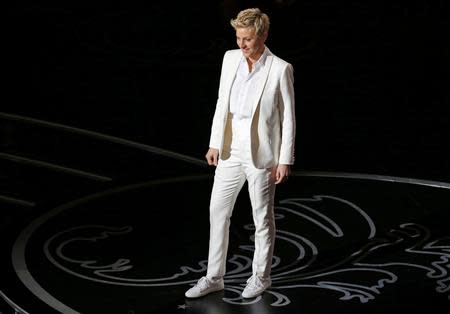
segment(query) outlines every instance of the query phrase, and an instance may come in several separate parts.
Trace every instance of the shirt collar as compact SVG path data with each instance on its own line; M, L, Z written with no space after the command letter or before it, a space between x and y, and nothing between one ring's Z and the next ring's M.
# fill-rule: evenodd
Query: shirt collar
M264 66L268 55L269 55L269 49L264 44L264 49L263 53L257 61L255 62L254 67L257 68ZM245 63L246 65L246 59L244 55L242 53L242 56L241 63Z
M258 63L262 65L265 65L266 60L268 55L268 51L269 51L267 47L265 45L264 47L264 51L260 58L259 59L255 64L259 64Z

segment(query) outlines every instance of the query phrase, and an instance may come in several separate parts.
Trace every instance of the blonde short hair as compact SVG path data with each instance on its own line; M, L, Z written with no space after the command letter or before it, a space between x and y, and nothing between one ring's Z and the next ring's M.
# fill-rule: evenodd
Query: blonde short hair
M263 34L268 32L270 23L269 17L258 8L250 8L239 12L235 19L231 19L230 23L234 29L241 28L245 28L252 27L255 29L257 36L262 36Z

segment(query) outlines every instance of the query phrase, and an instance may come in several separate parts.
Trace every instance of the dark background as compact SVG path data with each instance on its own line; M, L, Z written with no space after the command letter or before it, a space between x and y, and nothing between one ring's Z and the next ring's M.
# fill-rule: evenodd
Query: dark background
M18 4L8 8L3 38L5 91L0 111L82 128L156 146L202 159L207 149L211 121L216 101L222 57L225 51L236 47L234 33L228 21L242 9L257 6L270 15L271 27L267 45L275 54L293 64L295 71L295 84L297 111L296 170L357 172L450 181L449 152L449 94L448 69L449 47L448 16L445 12L444 1L363 1L273 0L269 1L151 1L146 8L68 8L62 3L56 6ZM1 141L13 146L7 132L2 132Z
M37 302L23 286L10 265L10 249L18 234L29 222L61 204L116 187L191 174L203 174L212 168L125 145L65 130L64 125L105 134L203 159L207 149L217 94L222 57L226 50L236 48L234 29L228 23L241 9L258 6L271 17L271 27L267 44L273 53L293 64L295 71L297 130L295 171L355 172L450 182L449 38L449 17L444 0L341 1L333 0L200 1L148 1L147 7L71 7L65 1L55 5L16 3L5 10L2 43L3 98L0 104L0 220L2 259L1 291L26 308ZM386 186L389 192L381 193L375 189L365 191L365 184L355 186L341 185L336 190L348 195L369 195L369 203L388 229L392 230L391 219L401 217L400 223L418 212L425 225L433 228L434 234L446 236L448 228L446 191L408 192L405 187ZM422 290L418 289L399 299L397 291L384 302L400 307L399 300L409 300ZM14 119L18 116L58 123L58 127L43 126L30 119ZM207 206L199 206L190 218L203 214L207 222ZM71 169L105 177L105 181L74 173ZM391 192L406 197L401 203L392 203ZM318 187L308 181L302 187L306 194ZM181 190L187 194L202 187L192 184ZM202 229L187 223L185 228L202 233ZM11 308L0 302L0 312ZM324 179L321 192L331 180ZM78 219L93 218L79 213ZM208 194L197 193L207 201ZM393 206L379 206L385 201ZM417 284L412 276L411 287ZM140 199L129 198L138 204ZM382 300L379 307L386 308Z

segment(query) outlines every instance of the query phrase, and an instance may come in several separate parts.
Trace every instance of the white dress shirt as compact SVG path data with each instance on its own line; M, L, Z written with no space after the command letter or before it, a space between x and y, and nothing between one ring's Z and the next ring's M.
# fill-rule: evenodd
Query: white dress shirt
M251 73L249 69L245 56L243 54L240 62L235 79L232 86L230 98L230 112L233 116L233 119L247 119L251 117L252 111L252 106L255 100L254 97L256 96L254 92L256 86L261 77L261 71L265 65L266 57L267 59L268 50L265 46L263 53L257 62L254 63Z

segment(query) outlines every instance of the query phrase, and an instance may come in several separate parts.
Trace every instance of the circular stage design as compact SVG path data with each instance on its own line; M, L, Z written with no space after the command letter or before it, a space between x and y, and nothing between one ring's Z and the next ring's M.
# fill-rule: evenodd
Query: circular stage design
M243 299L240 295L251 272L253 228L250 206L245 185L237 201L232 218L225 290L197 300L184 299L184 292L205 273L209 236L208 204L212 181L211 175L192 176L153 181L116 188L91 195L60 206L41 215L22 230L14 242L11 253L12 268L7 277L16 279L9 289L2 288L2 297L19 313L170 313L305 313L334 311L341 314L357 311L375 312L382 309L413 309L439 304L448 305L450 278L450 239L448 229L449 186L445 184L366 175L322 173L295 173L288 183L277 188L276 215L277 232L272 274L272 287L260 297L251 300Z

